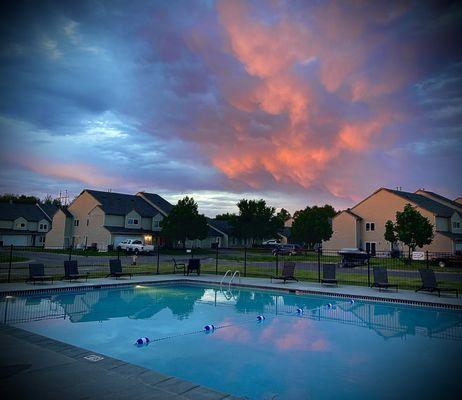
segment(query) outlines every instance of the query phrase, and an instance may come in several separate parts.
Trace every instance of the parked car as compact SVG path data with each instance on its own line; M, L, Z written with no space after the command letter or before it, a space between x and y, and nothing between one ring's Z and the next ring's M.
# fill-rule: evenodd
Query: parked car
M264 241L263 240L262 245L263 247L267 247L274 248L278 246L279 244L278 240L276 239L272 239Z
M295 255L301 253L303 249L300 245L296 244L281 244L277 246L277 247L273 249L272 254L275 255L290 255L288 256Z
M126 239L118 244L118 249L123 250L130 252L134 252L135 254L144 253L148 253L154 251L154 247L155 246L151 245L144 244L142 240L138 239Z
M341 260L339 264L339 268L350 268L367 264L370 257L369 253L362 251L356 248L343 248L337 253L341 256Z
M439 266L443 268L446 267L461 267L462 269L462 255L458 254L448 254L446 255L439 255L431 258L431 261L434 262L438 263Z

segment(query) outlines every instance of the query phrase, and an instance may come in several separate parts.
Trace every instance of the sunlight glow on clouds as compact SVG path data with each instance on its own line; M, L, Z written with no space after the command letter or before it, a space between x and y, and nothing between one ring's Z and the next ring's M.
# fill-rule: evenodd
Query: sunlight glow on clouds
M1 15L0 85L3 95L0 99L1 191L28 191L41 194L63 188L79 193L83 186L132 192L150 189L174 200L188 193L202 200L205 213L224 212L242 196L267 198L269 202L294 210L313 203L329 202L344 208L381 186L400 186L411 191L423 186L454 198L462 193L462 183L454 171L461 170L462 128L462 58L459 40L461 7L457 3L356 1L199 1L186 5L184 1L120 3L88 0L73 4L51 1L35 5L18 1ZM432 172L421 174L422 168Z

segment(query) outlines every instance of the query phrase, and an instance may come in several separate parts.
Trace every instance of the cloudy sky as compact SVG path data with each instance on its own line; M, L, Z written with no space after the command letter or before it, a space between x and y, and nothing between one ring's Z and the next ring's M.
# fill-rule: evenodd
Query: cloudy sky
M72 196L87 188L133 193L142 190L158 193L172 201L191 193L207 216L230 210L241 197L265 198L270 204L293 211L315 203L330 203L340 209L351 205L381 186L412 191L422 187L453 198L462 195L462 5L449 2L320 1L274 0L256 1L234 0L136 1L12 1L8 7L1 6L0 39L0 191L54 196L66 188Z

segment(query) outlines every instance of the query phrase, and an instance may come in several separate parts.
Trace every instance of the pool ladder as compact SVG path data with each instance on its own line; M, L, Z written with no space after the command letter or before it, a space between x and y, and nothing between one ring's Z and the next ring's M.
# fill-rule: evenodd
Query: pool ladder
M227 270L220 282L220 287L222 286L225 279L228 275L228 273L231 277L230 280L228 284L228 290L230 290L231 285L236 277L238 277L239 281L240 284L241 282L240 270L236 270L235 269L234 274L232 270ZM232 273L232 277L231 275Z

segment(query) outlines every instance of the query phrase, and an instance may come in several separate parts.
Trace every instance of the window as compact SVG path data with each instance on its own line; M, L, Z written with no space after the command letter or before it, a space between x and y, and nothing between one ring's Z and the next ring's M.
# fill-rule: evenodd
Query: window
M127 220L128 225L137 225L139 224L139 220L137 219L132 218L128 218L128 222Z
M452 225L453 229L459 229L460 227L460 222L452 222Z
M86 225L89 226L89 219L86 220Z
M25 227L25 223L20 223L20 227L23 228Z
M375 223L371 222L367 222L369 223L366 223L366 231L375 231Z
M74 220L74 226L77 227L79 226L79 220Z
M160 226L160 221L156 220L154 220L153 224L154 228L159 228Z

